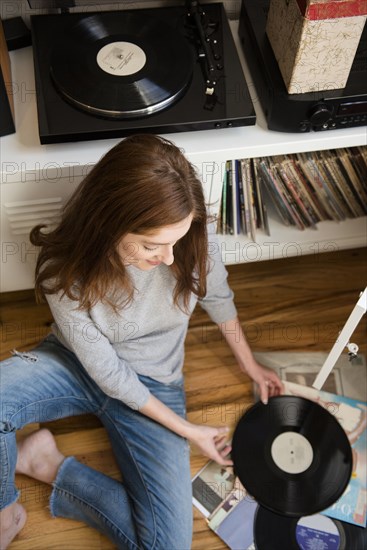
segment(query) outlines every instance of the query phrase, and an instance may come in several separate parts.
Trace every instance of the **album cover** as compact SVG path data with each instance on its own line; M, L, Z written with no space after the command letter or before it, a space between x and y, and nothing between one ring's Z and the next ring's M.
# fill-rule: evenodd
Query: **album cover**
M213 461L209 461L195 476L192 481L193 499L194 504L206 518L210 517L232 491L235 483L235 478L232 466L222 466Z
M254 197L253 191L254 181L252 171L251 169L252 159L242 159L239 164L239 171L244 191L244 216L245 220L243 233L251 237L252 242L256 242L256 219Z
M193 504L206 518L209 528L215 532L231 550L255 550L253 543L253 524L257 503L245 490L239 480L234 474L231 466L222 466L213 461L209 461L194 477L192 481L193 497Z
M349 483L343 494L334 504L320 513L329 517L363 527L367 525L367 472L366 468L367 462L367 402L324 391L294 383L285 381L284 390L286 395L292 395L305 398L315 402L322 406L332 414L340 423L348 437L352 450L353 460L352 475Z
M316 377L329 354L325 352L280 352L255 352L254 354L257 360L262 364L274 369L282 380L299 384L311 387ZM346 352L340 356L328 377L322 389L328 392L341 395L355 399L365 401L367 393L367 369L365 356L361 354L351 360ZM257 398L256 389L254 389L256 400Z

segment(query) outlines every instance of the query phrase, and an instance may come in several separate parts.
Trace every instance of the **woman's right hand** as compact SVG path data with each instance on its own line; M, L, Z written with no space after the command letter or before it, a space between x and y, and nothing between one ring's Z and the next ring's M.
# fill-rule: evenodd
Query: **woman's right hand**
M216 462L221 465L228 466L233 465L233 461L226 457L231 452L231 446L228 442L228 427L212 427L196 424L190 424L188 428L186 437L190 442L197 446L203 455Z

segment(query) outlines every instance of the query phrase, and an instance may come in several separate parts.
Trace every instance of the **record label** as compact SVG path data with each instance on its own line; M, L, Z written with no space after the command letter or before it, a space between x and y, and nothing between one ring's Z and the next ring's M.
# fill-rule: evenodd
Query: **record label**
M96 57L97 64L104 72L117 76L128 76L138 72L146 65L146 56L142 48L135 44L130 42L116 41L105 45L99 51Z
M300 550L340 550L340 537L338 529L335 523L330 519L324 516L317 514L317 515L302 517L297 523L295 531L296 539L299 546Z
M313 452L312 447L308 440L303 435L296 432L287 432L280 433L273 441L271 448L271 455L276 465L283 471L292 474L302 473L308 469L312 463L313 457Z

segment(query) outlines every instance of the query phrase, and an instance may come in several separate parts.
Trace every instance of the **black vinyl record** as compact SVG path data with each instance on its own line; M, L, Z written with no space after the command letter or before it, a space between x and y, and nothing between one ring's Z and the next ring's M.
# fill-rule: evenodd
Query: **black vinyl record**
M81 19L69 29L65 31L64 37L54 47L51 58L50 73L56 88L61 95L75 106L85 111L102 116L121 119L146 116L164 109L180 98L190 83L192 75L194 59L192 50L185 38L165 21L153 17L143 18L137 10L118 17L112 13L97 14Z
M342 427L332 414L316 403L305 398L292 396L278 396L270 398L267 405L259 402L246 411L236 426L232 443L232 455L235 473L249 494L253 496L258 503L277 513L292 516L312 515L325 509L331 505L342 495L350 479L352 470L352 450L348 439Z
M308 550L312 549L333 550L367 550L367 529L318 514L299 518L293 518L274 513L259 505L255 513L254 526L254 542L256 550Z

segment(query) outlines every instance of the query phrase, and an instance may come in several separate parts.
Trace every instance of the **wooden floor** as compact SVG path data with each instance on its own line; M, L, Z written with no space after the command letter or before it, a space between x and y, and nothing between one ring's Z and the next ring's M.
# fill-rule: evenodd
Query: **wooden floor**
M241 321L253 349L260 351L285 350L330 350L367 282L367 255L365 249L352 250L235 266L229 268L229 280L234 291ZM252 386L248 378L240 374L217 329L201 311L196 311L191 321L187 338L185 370L189 420L195 422L219 425L228 424L233 427L242 410L252 402ZM60 519L50 519L48 509L49 486L18 475L18 485L22 492L20 501L28 511L28 523L10 547L15 550L113 549L113 545L101 535L77 522ZM1 359L8 357L11 349L29 349L47 333L52 319L46 305L36 306L31 291L2 294L1 332ZM118 472L103 429L94 417L84 416L48 424L65 454L73 454L82 461L117 478ZM217 536L210 531L200 513L194 510L194 529L193 550L221 550L226 548ZM366 353L366 315L356 330L353 340L359 345L361 352ZM192 449L192 473L197 472L207 460Z

